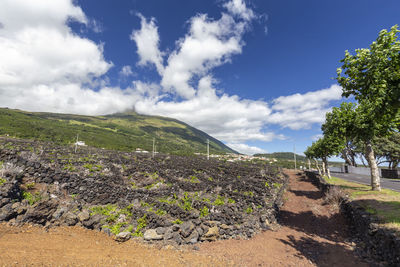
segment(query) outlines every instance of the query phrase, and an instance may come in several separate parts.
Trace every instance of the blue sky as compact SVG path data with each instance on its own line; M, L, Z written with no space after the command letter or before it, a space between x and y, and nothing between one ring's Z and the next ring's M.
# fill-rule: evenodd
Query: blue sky
M37 0L34 5L28 1L1 0L0 6L0 106L28 110L98 115L133 109L141 113L175 117L203 130L243 153L286 151L292 151L295 143L297 152L302 152L318 136L325 112L342 101L339 88L334 79L345 50L367 47L378 35L379 31L399 23L400 2L392 0L317 1L213 0L146 0L106 1Z

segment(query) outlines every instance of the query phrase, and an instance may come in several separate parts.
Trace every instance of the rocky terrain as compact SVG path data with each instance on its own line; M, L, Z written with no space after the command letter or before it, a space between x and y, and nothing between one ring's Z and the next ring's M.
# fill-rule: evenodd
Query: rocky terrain
M0 138L0 221L7 221L14 226L29 223L38 224L47 227L80 225L90 229L103 231L121 241L136 238L149 242L161 242L181 245L220 239L249 238L264 229L270 228L276 221L276 214L282 203L282 195L287 183L287 177L274 167L249 163L234 163L196 157L183 157L157 154L154 158L150 154L119 152L87 147L81 148L75 153L73 147L59 146L49 143L4 138Z

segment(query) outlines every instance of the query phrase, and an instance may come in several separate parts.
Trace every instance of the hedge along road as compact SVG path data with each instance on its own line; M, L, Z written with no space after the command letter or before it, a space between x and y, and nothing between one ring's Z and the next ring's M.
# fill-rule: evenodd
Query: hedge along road
M365 175L346 173L331 173L332 176L347 180L348 181L369 185L371 184L371 179L369 175ZM400 192L400 179L395 179L381 178L381 187L384 188L394 190Z

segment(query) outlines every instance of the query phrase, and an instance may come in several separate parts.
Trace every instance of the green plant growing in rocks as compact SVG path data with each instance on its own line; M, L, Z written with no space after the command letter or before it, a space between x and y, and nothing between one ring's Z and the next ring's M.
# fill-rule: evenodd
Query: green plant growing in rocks
M179 206L186 211L189 211L193 209L192 206L192 199L187 192L185 192L183 198L181 200L182 203Z
M216 199L213 204L217 206L224 205L225 203L225 198L222 196L218 195Z
M71 194L70 196L74 201L76 198L79 194Z
M35 182L30 183L26 184L26 187L28 190L34 188L35 186Z
M148 190L149 190L155 186L155 184L150 184L144 187L144 188Z
M194 175L192 175L188 181L191 183L200 183L200 180Z
M174 224L181 224L184 222L179 219L177 219L171 222Z
M274 188L279 189L283 186L282 185L281 183L273 183Z
M42 199L42 197L39 192L37 192L34 194L33 194L29 192L23 191L22 195L23 199L26 199L28 201L29 205L33 205L34 204Z
M97 206L93 207L90 209L91 211L90 215L92 216L96 214L98 214L106 216L106 221L110 223L115 222L121 214L124 214L131 218L132 214L129 210L130 210L130 206L127 207L123 209L117 209L119 208L115 205L111 204L108 204L104 206Z
M249 214L253 213L253 209L250 207L249 207L244 211L248 214Z
M170 205L175 204L177 200L173 198L172 199L166 198L160 198L157 200L161 203L166 203Z
M126 229L127 232L132 232L134 227L133 225L129 225Z
M154 213L157 214L159 216L163 216L167 214L167 212L166 211L161 209L156 209L158 210Z
M267 180L265 183L265 186L266 188L270 188L271 187L269 183L268 182Z
M124 222L119 222L121 223L117 223L109 227L109 228L112 234L113 233L115 235L116 235L120 233L121 227L125 226L128 223Z
M255 194L251 191L246 191L242 193L244 194L242 195L253 197L254 195Z
M137 186L135 182L131 182L131 188L133 189L137 189Z
M208 181L213 181L213 178L212 177L208 177Z
M237 203L236 202L234 199L230 198L228 198L228 203L233 204Z
M82 166L87 169L88 169L90 173L98 172L102 170L103 168L104 167L98 164L92 165L94 164L88 163L87 163Z
M137 219L137 222L138 224L134 233L132 233L132 236L137 237L142 237L143 235L142 231L141 230L147 226L147 214L146 214L140 218Z
M4 184L6 181L6 179L0 177L0 186Z
M209 209L205 206L201 209L200 210L200 218L201 218L205 217L209 215Z

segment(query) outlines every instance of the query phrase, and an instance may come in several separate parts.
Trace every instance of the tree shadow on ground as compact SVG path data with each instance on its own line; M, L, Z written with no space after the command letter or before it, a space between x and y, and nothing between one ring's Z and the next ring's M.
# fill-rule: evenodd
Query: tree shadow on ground
M322 237L328 240L335 241L346 238L348 233L347 226L344 219L341 215L337 213L326 216L317 216L311 211L296 213L284 210L280 211L279 221L283 225L310 235ZM318 209L317 205L315 209Z
M297 196L304 196L311 199L315 200L322 199L324 196L322 192L318 191L313 191L295 190L288 190Z
M281 239L281 242L292 247L298 251L297 257L301 258L302 255L318 266L347 266L351 267L356 266L368 266L366 263L362 264L360 260L354 259L353 252L350 247L335 243L335 244L323 241L319 241L309 237L303 237L296 239L293 235L288 236L289 240L285 240Z

